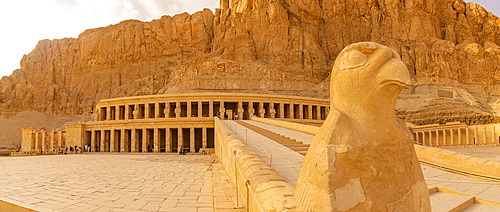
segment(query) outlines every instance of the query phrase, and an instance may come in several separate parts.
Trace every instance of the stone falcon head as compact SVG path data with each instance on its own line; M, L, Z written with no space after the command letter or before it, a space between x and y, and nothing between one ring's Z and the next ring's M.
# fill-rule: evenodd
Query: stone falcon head
M330 93L331 91L331 107L347 114L357 114L363 116L375 115L372 113L387 112L394 113L394 109L397 97L404 88L408 88L411 84L410 78L407 67L401 60L399 54L390 48L376 43L368 42L363 42L350 45L343 50L339 55L335 63L332 71Z

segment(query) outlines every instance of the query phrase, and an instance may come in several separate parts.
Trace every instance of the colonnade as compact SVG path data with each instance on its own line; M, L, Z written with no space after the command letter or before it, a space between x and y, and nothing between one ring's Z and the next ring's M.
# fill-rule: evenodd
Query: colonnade
M281 103L258 101L260 102L248 101L240 101L236 102L230 101L178 101L172 102L167 101L163 102L141 103L103 106L97 106L94 115L95 121L125 120L136 119L176 118L191 117L211 117L218 116L222 119L232 119L233 114L238 114L238 120L248 120L255 115L262 118L267 118L325 120L329 111L329 107L324 105L319 105L299 103L298 104L290 103Z
M500 129L493 125L488 125L468 126L464 125L460 127L448 128L439 127L429 128L418 130L413 129L412 132L414 138L414 142L421 145L435 147L442 147L465 146L474 146L478 145L485 146L495 146L500 145L500 134L496 131Z
M22 133L23 137L22 144L22 151L27 152L48 153L55 152L59 152L59 147L63 148L66 146L65 137L65 131L58 129L53 129L50 131L46 131L44 127L39 131L33 130L33 128L24 128Z
M90 140L89 144L92 152L168 152L178 152L178 149L182 147L192 153L199 152L207 148L214 148L214 129L205 127L190 127L186 128L182 127L171 128L167 127L160 128L156 127L152 128L142 127L144 128L125 128L115 129L117 128L86 131L86 135L85 140ZM84 142L85 146L88 142Z

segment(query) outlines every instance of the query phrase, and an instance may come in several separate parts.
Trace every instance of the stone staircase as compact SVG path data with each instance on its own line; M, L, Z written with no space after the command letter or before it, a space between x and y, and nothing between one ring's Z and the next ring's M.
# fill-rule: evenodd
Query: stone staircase
M309 147L309 144L305 143L302 142L291 138L260 127L247 123L243 121L235 121L240 125L245 127L270 139L296 152L304 156L305 156Z
M431 203L432 212L500 212L500 203L493 202L479 199L475 197L462 194L448 190L428 185Z

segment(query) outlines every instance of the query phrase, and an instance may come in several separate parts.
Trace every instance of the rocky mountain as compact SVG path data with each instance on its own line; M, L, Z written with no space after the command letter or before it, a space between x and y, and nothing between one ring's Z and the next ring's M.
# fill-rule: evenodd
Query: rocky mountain
M461 0L246 0L221 0L219 9L213 12L207 9L190 15L186 13L147 22L128 20L108 27L86 30L77 39L41 40L33 51L22 58L21 69L0 80L0 112L9 113L33 109L55 116L80 114L91 111L96 102L101 99L125 96L179 92L228 91L290 94L317 97L327 97L329 88L329 75L333 61L344 47L354 42L369 41L381 43L398 51L409 70L415 87L432 85L448 86L488 98L477 97L482 109L464 107L464 111L474 111L495 116L495 106L490 105L491 101L495 102L500 93L500 19L476 4L466 3ZM423 110L432 110L436 107L426 106L421 108L399 107L399 114L410 118Z

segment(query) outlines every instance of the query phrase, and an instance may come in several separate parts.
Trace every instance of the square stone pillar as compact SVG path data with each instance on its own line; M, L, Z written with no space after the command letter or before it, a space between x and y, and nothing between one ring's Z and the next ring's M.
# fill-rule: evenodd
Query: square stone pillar
M429 146L431 145L427 145L426 141L425 132L424 130L422 133L422 142L424 146Z
M47 133L43 127L41 130L41 140L42 152L47 153L48 151L47 137Z
M214 117L213 108L213 102L211 99L209 102L209 117Z
M248 107L248 111L249 119L250 119L254 116L255 112L255 109L253 107L253 101L250 101Z
M266 112L264 108L264 104L263 102L259 102L259 106L258 113L260 118L264 118L265 116L265 112Z
M187 101L187 113L186 117L190 118L191 116L192 118L192 106L191 101Z
M243 120L244 110L242 101L239 101L238 104L237 115L238 113L238 120Z
M486 133L487 133L486 127L487 126L483 127L483 136L482 143L483 145L487 145Z
M308 114L307 119L312 120L313 119L312 116L312 105L308 105L307 108L307 116Z
M181 105L179 101L176 102L176 107L174 111L175 113L175 118L180 118L181 116Z
M316 109L317 112L316 113L317 117L316 118L317 120L321 120L321 107L319 104Z
M35 151L38 153L42 152L41 151L41 144L40 137L41 139L40 132L35 132Z
M65 132L64 131L60 131L59 129L58 134L58 143L60 147L61 145L61 149L62 148L66 146L66 143L64 137Z
M442 146L440 145L439 134L439 130L436 130L435 132L436 136L435 141L435 145L433 146ZM431 137L432 136L432 132L430 132ZM443 136L445 132L443 130ZM445 143L444 141L443 143Z
M144 119L149 119L150 117L150 111L151 113L149 103L145 103L144 106L145 108Z
M154 145L154 152L157 153L160 151L159 144L158 133L158 129L156 126L154 129L154 139L153 137Z
M283 119L285 114L284 107L284 103L279 103L279 109L280 111L279 118Z
M160 106L159 102L155 102L155 114L154 118L159 118L160 116L159 117L160 111Z
M478 127L475 127L474 130L474 137L475 145L478 145L479 144L478 137Z
M466 144L469 145L470 145L470 138L469 133L469 129L467 126L466 131Z
M198 117L203 117L202 111L203 105L202 101L198 101Z
M225 112L224 101L220 101L220 105L219 109L220 119L223 120L225 119L225 114L226 116ZM227 117L230 119L231 119L231 117Z
M56 131L57 130L53 129L52 130L49 137L49 151L51 152L55 152L56 148L55 147L56 135Z
M131 133L131 152L137 152L137 138L136 129L132 128Z
M91 132L91 152L95 152L96 150L96 132L97 131L93 130Z
M128 143L125 131L125 128L122 128L120 134L121 132L120 141L120 152L125 152L127 148L128 149L125 145L127 144L125 143Z
M170 117L170 102L166 102L165 105L164 114L165 112L165 118L172 118L174 117Z
M207 129L208 128L204 127L202 129L202 148L207 148Z
M496 139L495 130L495 126L493 126L495 125L491 126L491 145L495 145L496 144L496 140L495 137Z
M416 142L414 143L421 144L420 141L419 137L420 133L419 132L415 132L415 136Z
M452 129L450 129L450 146L453 146L454 142L454 130Z
M299 119L304 119L303 112L303 104L299 104Z
M195 153L196 149L195 148L195 130L192 126L190 129L190 151L191 153Z
M290 115L289 117L290 119L294 119L295 118L294 113L294 105L292 102L289 107L289 111Z
M100 145L100 152L104 152L105 148L105 130L101 130L101 134Z
M116 130L112 129L110 131L110 152L115 152L115 131Z
M124 119L126 120L130 119L129 115L130 111L129 112L130 108L129 110L129 105L125 105L125 112Z
M148 147L147 145L149 136L147 135L149 135L146 128L143 128L142 131L142 152L148 152Z
M172 146L171 147L172 143L172 139L171 135L170 128L167 127L165 130L166 130L165 137L165 150L166 148L165 152L167 153L171 152Z
M183 133L182 128L178 128L178 145L177 149L178 149L183 146Z
M109 106L107 107L106 108L105 120L111 120L111 109L110 108L112 107Z
M458 128L457 132L458 130L458 145L460 146L464 145L462 143L462 138L461 134L462 130L461 128Z

